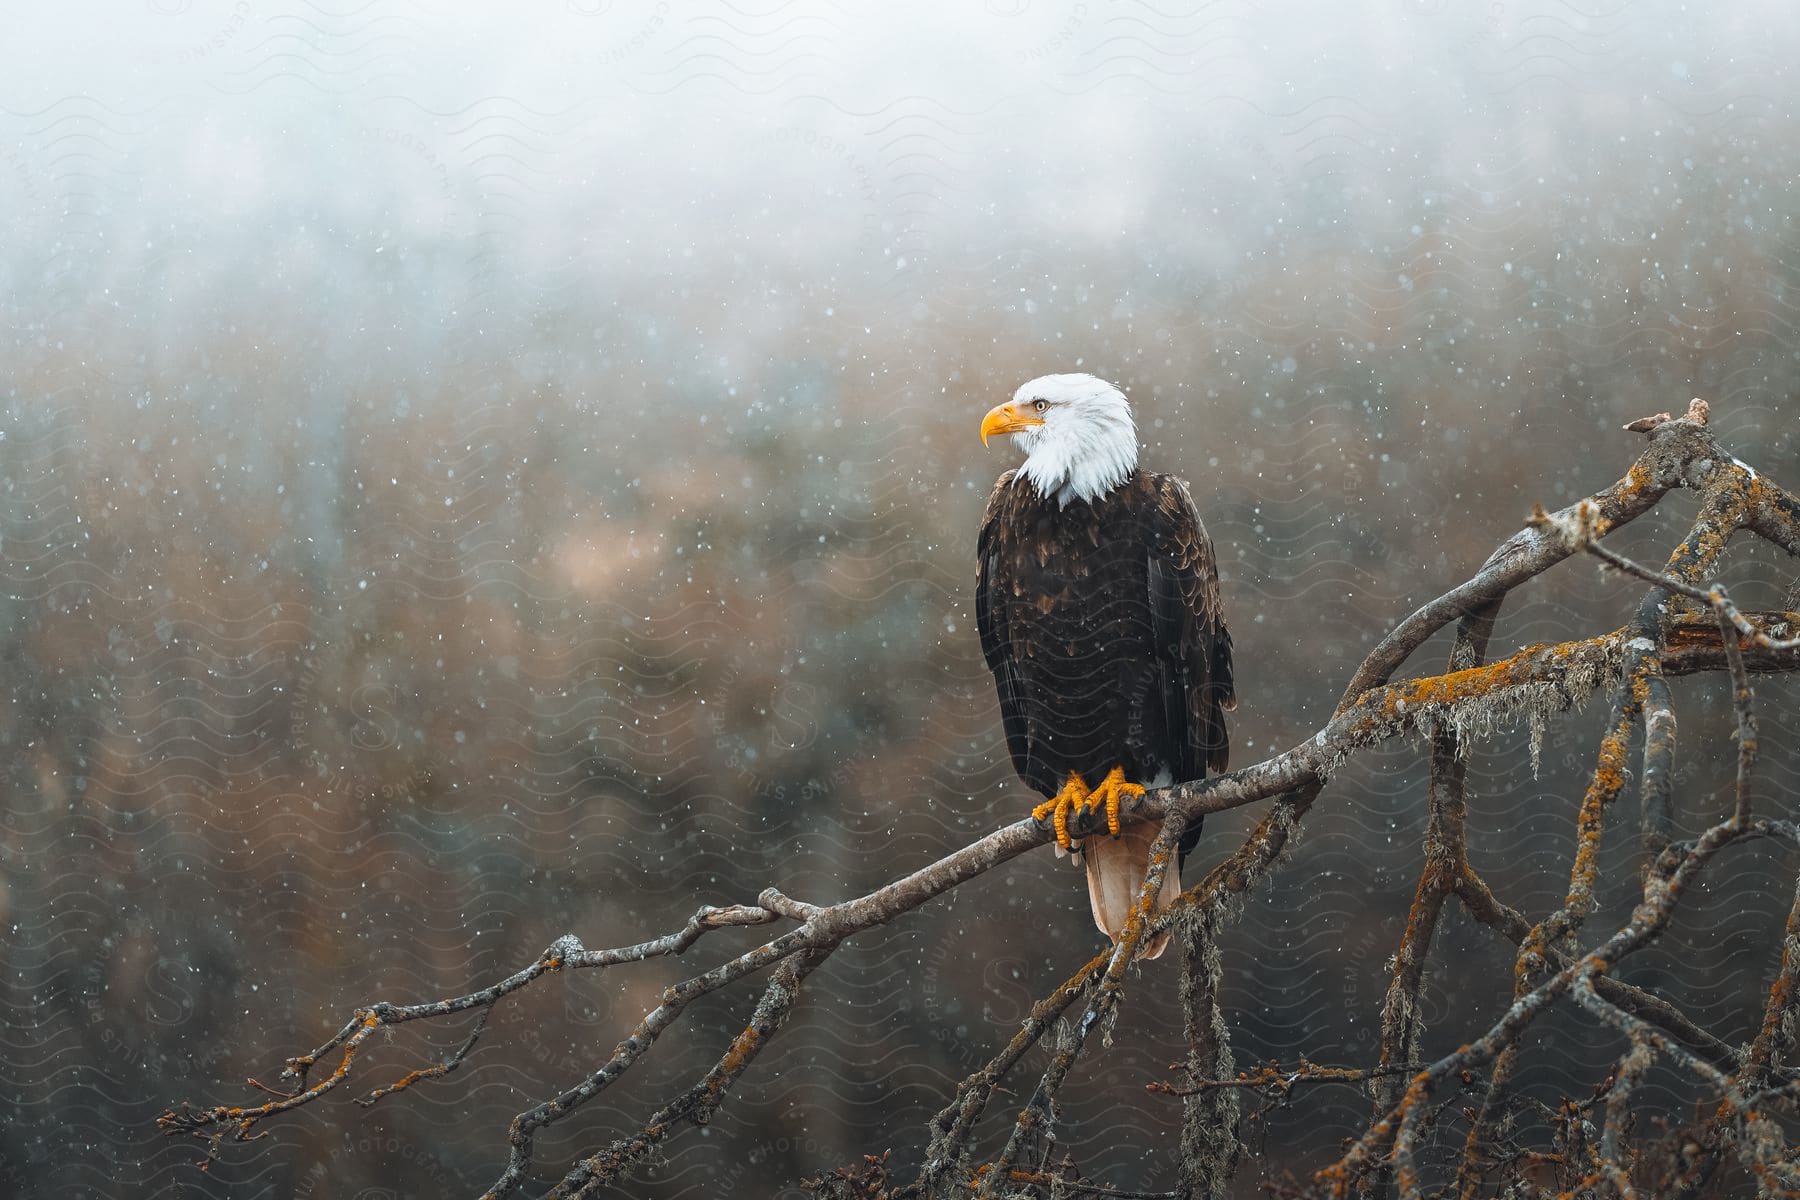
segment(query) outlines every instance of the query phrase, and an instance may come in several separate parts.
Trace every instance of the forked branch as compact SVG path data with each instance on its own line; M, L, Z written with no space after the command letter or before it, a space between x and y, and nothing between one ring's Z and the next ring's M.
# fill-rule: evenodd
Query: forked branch
M1800 553L1800 503L1719 448L1698 400L1681 419L1662 414L1627 427L1648 434L1648 446L1618 483L1552 515L1540 511L1469 579L1404 618L1361 663L1331 719L1307 741L1250 767L1148 793L1129 819L1160 821L1149 877L1118 945L1080 968L1041 1002L993 1060L971 1075L931 1123L924 1159L909 1183L885 1154L817 1181L821 1196L1124 1195L1050 1167L1051 1114L1092 1030L1118 1015L1133 952L1142 939L1175 926L1182 934L1189 1056L1181 1083L1160 1086L1188 1106L1178 1172L1186 1195L1217 1189L1235 1168L1236 1093L1291 1093L1302 1081L1370 1086L1376 1105L1369 1127L1310 1186L1320 1193L1424 1194L1418 1155L1436 1090L1449 1078L1487 1077L1486 1093L1465 1139L1459 1190L1471 1196L1495 1160L1490 1138L1522 1031L1565 996L1626 1042L1604 1101L1603 1132L1568 1169L1619 1196L1634 1195L1631 1094L1652 1061L1670 1060L1717 1093L1720 1108L1707 1133L1710 1162L1727 1149L1768 1188L1793 1177L1792 1152L1761 1109L1791 1100L1797 1075L1787 1063L1800 969L1800 892L1757 1042L1742 1056L1662 998L1612 978L1618 963L1657 936L1702 871L1727 847L1753 837L1797 841L1794 825L1752 813L1749 783L1757 752L1750 674L1800 669L1800 617L1788 612L1742 612L1713 578L1731 534L1743 528ZM158 1119L165 1131L201 1139L209 1163L227 1141L264 1136L267 1122L345 1085L377 1029L476 1012L479 1020L455 1052L367 1095L366 1104L453 1073L474 1050L488 1014L507 997L547 977L683 954L711 931L788 923L791 927L669 988L609 1057L569 1087L513 1119L506 1163L486 1197L513 1196L528 1178L538 1133L574 1113L633 1070L698 999L769 971L743 1030L702 1080L608 1147L574 1164L549 1195L580 1197L618 1180L682 1127L706 1122L796 1009L804 983L849 936L885 923L1049 840L1049 829L1021 819L857 899L820 907L766 889L753 904L701 908L681 928L637 945L592 952L567 935L518 972L481 990L428 1004L367 1004L315 1051L287 1060L281 1089L256 1105L177 1108ZM1217 995L1217 934L1252 888L1274 870L1335 769L1357 751L1405 734L1424 734L1432 749L1432 786L1424 863L1383 1010L1381 1058L1369 1067L1269 1066L1235 1074ZM1499 899L1468 860L1463 766L1468 738L1507 720L1540 721L1610 692L1614 711L1578 819L1577 851L1564 904L1536 922ZM1455 902L1518 950L1517 993L1498 1021L1454 1054L1420 1063L1418 1002L1440 913ZM1629 625L1602 636L1521 650L1484 665L1486 645L1506 594L1567 558L1585 552L1652 585ZM1732 813L1692 842L1671 844L1675 740L1668 677L1721 670L1731 678L1739 738L1738 788ZM1626 749L1636 728L1646 736L1643 898L1629 921L1585 953L1578 944L1594 904L1598 849L1624 782ZM1275 800L1243 844L1163 912L1149 915L1180 830L1196 815ZM1614 555L1600 540L1680 487L1701 495L1697 523L1661 571ZM1008 1074L1079 1004L1083 1008L1016 1117L999 1160L983 1164L974 1156L983 1117ZM1395 672L1436 632L1460 620L1458 640L1445 673L1392 682ZM307 1082L329 1058L329 1075Z

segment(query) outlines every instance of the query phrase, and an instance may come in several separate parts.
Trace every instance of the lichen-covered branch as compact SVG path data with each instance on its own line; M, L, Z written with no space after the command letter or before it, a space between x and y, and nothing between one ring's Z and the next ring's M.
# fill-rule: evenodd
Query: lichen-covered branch
M1568 993L1578 978L1606 970L1645 945L1667 925L1685 891L1715 855L1728 844L1749 838L1778 837L1792 845L1800 845L1800 830L1790 823L1766 820L1743 825L1733 818L1714 826L1693 843L1670 847L1651 868L1644 889L1645 898L1636 906L1629 920L1603 943L1515 1000L1500 1019L1476 1040L1437 1060L1414 1076L1400 1102L1357 1139L1343 1158L1318 1174L1325 1191L1332 1196L1345 1196L1355 1180L1373 1167L1404 1122L1426 1102L1434 1087L1450 1076L1483 1068L1509 1046L1555 1001ZM1401 1172L1402 1193L1408 1188L1405 1172Z
M1181 929L1182 955L1181 996L1184 1034L1188 1047L1186 1074L1190 1089L1184 1100L1179 1173L1184 1194L1192 1196L1226 1195L1241 1154L1241 1110L1236 1090L1227 1086L1210 1087L1206 1085L1233 1079L1233 1059L1228 1028L1218 999L1223 970L1216 923L1211 909L1203 909Z
M1424 861L1402 937L1392 963L1392 977L1383 1005L1378 1066L1383 1072L1374 1078L1370 1091L1379 1114L1398 1100L1396 1064L1416 1065L1418 1040L1423 1028L1418 1003L1427 958L1444 903L1479 880L1468 860L1466 833L1468 809L1464 788L1468 760L1454 724L1445 724L1433 730ZM1498 598L1463 618L1449 659L1449 670L1472 670L1481 664L1502 602ZM1370 1191L1385 1190L1378 1179Z
M1573 1182L1637 1195L1632 1098L1652 1062L1670 1061L1717 1094L1720 1104L1686 1182L1702 1185L1725 1150L1770 1189L1792 1177L1792 1150L1762 1108L1793 1098L1800 1076L1788 1062L1800 990L1800 891L1756 1040L1742 1054L1658 995L1614 977L1617 964L1656 937L1697 878L1726 846L1754 837L1797 840L1790 822L1754 816L1751 785L1757 750L1752 674L1800 670L1800 616L1740 611L1714 577L1733 534L1741 529L1800 553L1800 502L1717 446L1698 400L1683 417L1633 422L1649 443L1619 482L1554 514L1538 513L1471 577L1403 619L1360 665L1327 724L1301 743L1250 767L1149 792L1127 819L1161 822L1143 892L1117 946L1082 966L1035 1006L1025 1022L934 1118L914 1177L885 1153L819 1180L820 1194L906 1196L1132 1194L1083 1181L1050 1161L1060 1092L1092 1032L1119 1018L1128 966L1143 939L1169 929L1179 934L1187 1053L1181 1084L1158 1087L1184 1104L1183 1133L1171 1163L1184 1197L1222 1194L1239 1163L1237 1096L1249 1089L1286 1096L1301 1082L1354 1082L1369 1087L1376 1111L1342 1158L1315 1176L1313 1192L1342 1196L1357 1188L1424 1195L1420 1150L1440 1118L1446 1080L1487 1087L1466 1136L1454 1191L1474 1197L1500 1165L1556 1157ZM164 1131L201 1139L210 1162L227 1140L264 1136L271 1119L324 1098L359 1071L368 1041L379 1029L476 1012L477 1023L453 1053L371 1093L367 1103L449 1076L475 1052L486 1017L510 996L545 979L683 954L712 931L788 923L788 928L671 987L603 1061L512 1121L505 1164L487 1197L513 1196L532 1170L537 1136L631 1074L697 1001L767 972L745 1024L706 1075L602 1149L573 1164L550 1195L577 1198L619 1181L684 1127L706 1123L799 1007L803 985L847 938L888 922L1050 840L1049 829L1021 819L848 902L817 906L767 888L753 904L702 907L680 928L636 945L592 952L568 935L511 976L467 994L423 1004L368 1003L313 1052L288 1060L283 1083L254 1105L180 1106L159 1118ZM1334 771L1358 751L1406 734L1429 740L1432 766L1423 862L1382 1011L1379 1060L1368 1066L1234 1072L1221 996L1219 931L1282 859ZM1466 829L1482 810L1465 786L1467 748L1481 734L1517 722L1533 728L1608 691L1613 712L1575 816L1577 846L1563 903L1536 921L1497 896L1469 860ZM1498 1148L1490 1137L1507 1104L1505 1082L1522 1033L1551 1006L1567 1000L1626 1043L1615 1071L1587 1107L1605 1107L1597 1138L1572 1117L1563 1144L1545 1152ZM1452 900L1518 950L1513 1001L1488 1029L1451 1054L1423 1063L1419 1001L1442 911ZM1506 594L1569 557L1585 552L1652 585L1625 628L1598 637L1522 648L1488 665L1483 658ZM1668 678L1721 671L1730 679L1739 737L1737 798L1730 815L1687 844L1669 841L1677 825L1676 720ZM1598 852L1630 770L1630 746L1643 736L1642 897L1628 922L1585 952L1581 947L1599 881ZM1150 914L1181 829L1197 815L1273 800L1245 842L1162 912ZM1661 571L1615 555L1600 540L1678 488L1699 494L1699 516ZM974 1151L991 1101L1028 1053L1058 1031L1048 1066L1015 1117L998 1160L982 1164ZM1395 680L1411 653L1452 622L1462 622L1446 673ZM330 1074L309 1084L309 1074L329 1060Z
M1086 1011L1071 1033L1058 1048L1026 1107L1020 1112L1000 1158L982 1179L979 1195L985 1200L1002 1195L1001 1188L1010 1188L1012 1170L1029 1144L1049 1129L1058 1094L1094 1027L1106 1021L1119 1005L1126 971L1145 936L1148 916L1162 890L1163 881L1174 860L1177 842L1184 822L1175 815L1167 816L1150 848L1148 864L1138 900L1110 954L1109 961Z

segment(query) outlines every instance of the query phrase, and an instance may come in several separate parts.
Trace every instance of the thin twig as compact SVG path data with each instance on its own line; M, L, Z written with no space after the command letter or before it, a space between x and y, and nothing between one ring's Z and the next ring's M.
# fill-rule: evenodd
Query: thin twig
M412 1071L392 1085L376 1089L367 1097L358 1099L357 1103L365 1107L371 1107L386 1096L405 1090L422 1079L442 1077L455 1071L475 1046L493 1010L490 1006L483 1009L468 1037L452 1054L442 1061L431 1066Z
M1153 1081L1145 1085L1147 1091L1157 1094L1186 1097L1217 1090L1269 1090L1285 1096L1301 1084L1326 1083L1348 1084L1411 1074L1416 1069L1404 1065L1364 1068L1325 1067L1302 1058L1296 1068L1284 1068L1278 1063L1269 1063L1249 1072L1241 1072L1229 1079L1199 1079L1185 1085L1177 1085L1162 1081Z

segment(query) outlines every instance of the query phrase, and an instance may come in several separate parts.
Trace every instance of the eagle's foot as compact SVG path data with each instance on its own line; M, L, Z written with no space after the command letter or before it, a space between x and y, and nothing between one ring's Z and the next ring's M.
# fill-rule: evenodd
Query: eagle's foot
M1079 837L1071 837L1070 826L1081 823L1086 815L1104 813L1106 830L1111 836L1118 837L1122 829L1121 810L1127 797L1134 801L1143 796L1146 790L1143 786L1127 781L1122 766L1114 766L1098 787L1090 790L1078 773L1072 772L1057 795L1035 807L1031 813L1034 820L1053 825L1058 851L1079 854Z
M1108 831L1111 836L1118 837L1121 831L1120 811L1125 798L1130 797L1135 801L1143 796L1147 790L1143 786L1126 780L1122 766L1114 766L1099 786L1092 791L1090 804L1094 807L1104 806Z
M1078 817L1092 794L1078 773L1072 771L1062 788L1056 796L1037 805L1032 811L1032 818L1039 823L1050 822L1054 830L1058 850L1064 852L1073 850L1068 828L1072 815Z

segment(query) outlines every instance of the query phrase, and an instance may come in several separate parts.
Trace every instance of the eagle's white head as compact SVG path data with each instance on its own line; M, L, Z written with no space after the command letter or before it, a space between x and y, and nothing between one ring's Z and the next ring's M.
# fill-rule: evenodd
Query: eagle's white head
M980 426L983 443L993 434L1012 434L1027 455L1018 477L1029 480L1044 498L1055 498L1063 508L1076 499L1094 501L1122 483L1136 467L1138 447L1135 425L1127 399L1117 387L1086 373L1046 375L1021 385L1011 401L992 408Z

